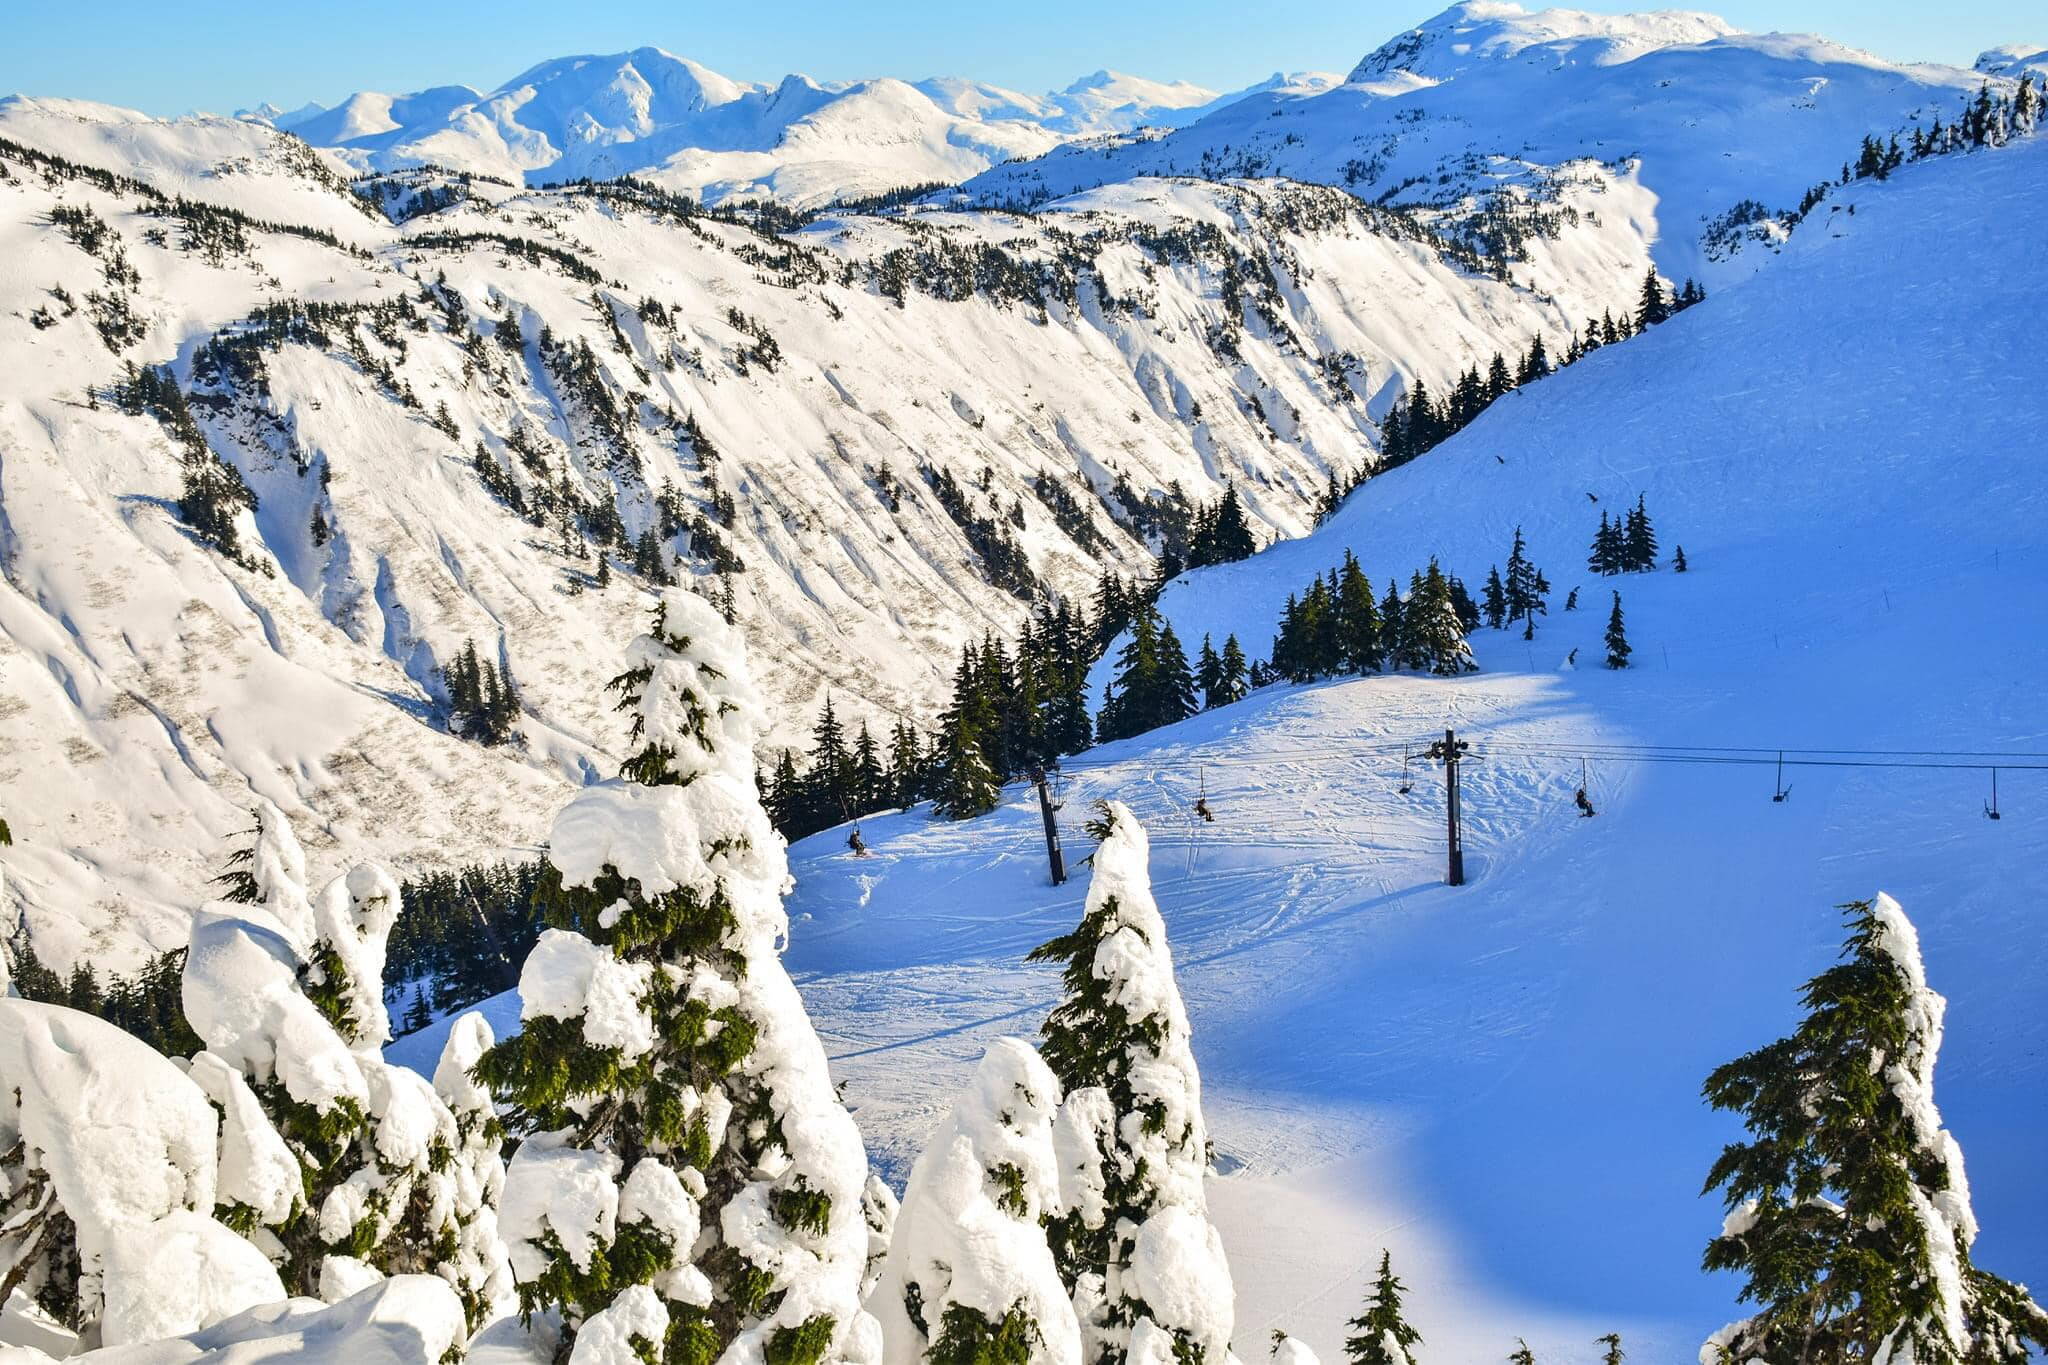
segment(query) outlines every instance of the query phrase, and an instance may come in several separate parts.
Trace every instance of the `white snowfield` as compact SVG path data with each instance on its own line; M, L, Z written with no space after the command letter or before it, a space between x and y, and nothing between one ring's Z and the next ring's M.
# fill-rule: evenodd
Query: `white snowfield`
M1235 1304L1177 1303L1227 1332L1243 1360L1334 1361L1386 1247L1431 1360L1584 1359L1614 1330L1637 1362L1685 1361L1739 1310L1734 1279L1697 1269L1724 1210L1698 1188L1736 1123L1699 1102L1707 1072L1793 1027L1799 984L1834 960L1841 902L1887 892L1890 933L1916 936L1945 1057L1937 1098L1903 1059L1891 1080L1968 1160L1979 1264L2019 1281L2048 1282L2048 1018L2038 871L2048 857L2046 353L2048 137L1844 186L1774 253L1753 253L1701 307L1510 396L1438 450L1367 485L1314 534L1169 586L1160 605L1189 649L1232 633L1262 657L1285 598L1354 551L1379 591L1435 558L1476 591L1519 529L1554 588L1534 633L1477 631L1478 674L1288 686L1077 758L1058 784L1071 881L1048 885L1038 806L1027 788L969 823L892 813L791 848L785 963L751 985L789 1026L763 1049L822 1094L827 1064L880 1171L930 1185L904 1206L903 1253L945 1254L953 1209L1014 1256L1016 1287L1044 1277L960 1175L997 1146L1042 1164L1038 1109L993 1132L977 1085L1034 1081L1019 1049L1060 995L1056 972L1022 960L1083 913L1090 803L1122 800L1150 833L1146 869L1185 1005L1214 1165L1200 1183L1220 1249L1189 1219L1160 1218L1145 1263L1229 1265ZM1029 486L1040 471L1214 496L1231 477L1269 530L1300 533L1325 473L1363 459L1392 392L1631 302L1654 243L1668 274L1692 258L1691 214L1773 181L1576 164L1560 184L1578 217L1505 284L1460 273L1425 244L1367 229L1285 226L1286 184L1131 179L1064 200L1038 219L948 212L827 221L797 236L827 269L736 227L526 189L394 228L355 209L325 163L255 123L143 120L90 106L5 101L0 136L338 237L361 252L253 229L251 253L211 263L128 195L0 159L0 812L13 828L0 920L25 914L47 961L116 964L184 941L226 844L261 799L298 819L310 857L273 839L258 864L296 882L375 854L408 869L533 848L572 788L597 812L621 745L602 683L650 601L622 562L611 585L482 490L474 449L527 492L566 481L643 530L664 480L696 508L733 496L737 616L785 736L827 687L865 716L928 715L959 643L1020 619L916 473L929 459L999 515L1017 502L1033 571L1065 591L1146 554L1103 514L1093 549L1061 530ZM282 978L305 926L343 910L299 892L197 923L193 978L222 985L194 1017L221 1056L184 1070L66 1010L0 1001L0 1146L36 1145L81 1233L146 1294L107 1306L108 1363L437 1361L462 1332L461 1306L439 1280L399 1276L326 1306L282 1294L209 1212L230 1181L252 1205L286 1197L239 1075L277 1073L309 1095L407 1084L334 1038L263 1052L249 1010L289 1027ZM1845 134L1760 117L1752 146L1784 151L1787 187L1917 100L1948 110L1975 77L1724 35L1701 16L1571 21L1492 4L1460 6L1359 83L1285 108L1484 90L1431 34L1582 94L1673 62L1826 76L1809 94ZM202 341L271 298L409 299L424 328L266 352L267 380L194 410L262 500L240 528L253 570L198 544L172 515L180 459L160 427L103 397L122 365L91 327L89 296L124 288L49 215L89 207L118 237L143 331L124 357L193 373ZM1248 312L1233 360L1202 339L1223 317L1217 268L1147 260L1120 241L1070 307L888 296L838 269L938 237L1052 263L1067 232L1193 230L1286 269L1270 302L1304 347ZM520 745L487 751L438 729L435 669L472 637L521 687ZM635 1216L686 1226L675 1192L531 1142L519 1159L563 1167L545 1215L556 1233ZM536 990L394 1043L385 1059L420 1072L574 1002ZM1643 497L1663 547L1657 572L1603 579L1582 568L1598 519ZM1472 744L1463 777L1467 886L1443 886L1443 784L1420 750L1451 727ZM615 1038L634 988L556 941L545 961L579 986L585 1027ZM625 419L617 436L542 358L541 333L589 352ZM488 246L436 247L447 230L498 233L580 253L596 282ZM500 1323L470 1353L491 1365L544 1358L547 1347ZM582 1349L625 1345L651 1306L638 1294L618 1303ZM1622 594L1634 667L1600 667L1611 591ZM1532 159L1589 154L1583 133L1531 128ZM661 839L632 851L676 882L703 871ZM592 866L607 832L570 822L568 859ZM507 1237L537 1233L541 1210L507 1193ZM1174 138L1086 153L1139 167ZM1315 359L1346 350L1364 373L1334 386ZM340 882L363 926L381 884ZM758 886L761 948L786 925ZM1681 168L1715 140L1671 133ZM716 462L665 417L693 416ZM1608 127L1638 108L1617 85Z
M1710 249L1701 234L1748 199L1773 212L1794 209L1809 186L1834 176L1865 134L1887 134L1914 119L1951 124L1985 80L2009 91L2026 63L1989 54L1978 70L1890 62L1814 35L1743 34L1715 16L1681 11L1612 15L1475 0L1454 6L1364 57L1339 87L1305 97L1287 91L1253 94L1164 136L1128 139L1118 146L1079 143L986 171L963 188L990 203L1036 202L1144 174L1275 175L1347 186L1366 198L1425 203L1514 181L1528 170L1588 158L1607 163L1644 185L1658 201L1658 266L1674 280L1693 275L1712 284L1754 268L1759 253Z
M603 687L652 600L624 554L600 590L594 557L485 490L476 451L530 503L563 488L618 513L630 541L656 526L663 489L706 524L729 498L734 603L773 708L777 742L801 741L828 690L845 716L930 725L963 642L1020 627L1026 602L1000 587L919 470L943 470L1054 591L1087 594L1104 566L1145 574L1152 556L1104 503L1119 478L1140 498L1178 485L1205 502L1231 482L1270 534L1300 534L1330 476L1372 456L1375 416L1418 376L1442 392L1460 370L1631 306L1656 222L1641 188L1585 167L1566 196L1583 211L1502 282L1472 275L1428 243L1385 229L1335 192L1271 183L1142 182L1080 197L1039 218L961 214L825 220L788 241L578 196L532 191L415 220L401 231L365 214L304 146L249 122L144 120L91 106L0 100L0 137L138 176L163 192L331 232L366 255L255 229L247 256L180 250L183 231L135 196L14 168L0 191L0 778L13 831L6 919L25 907L46 960L116 965L179 943L229 840L260 796L292 817L314 854L373 854L405 870L532 849L570 790L615 766L616 723ZM173 364L213 449L239 469L260 501L238 524L248 568L199 543L175 514L183 457L155 419L119 412L107 395L128 362ZM200 346L280 297L334 305L406 300L413 324L350 319L261 353L263 380L194 384ZM470 642L512 677L524 708L515 745L489 751L446 734L438 672ZM985 244L1052 281L1048 307L1007 297L883 293L889 252L942 252L936 289L964 283ZM116 249L140 278L129 299L143 336L117 356L90 322ZM576 253L597 281L486 244L434 245L446 233L493 233ZM110 233L96 258L49 217L59 207L93 212ZM1069 302L1061 295L1073 236L1103 235ZM570 380L584 348L615 424ZM1083 518L1065 527L1035 486L1045 475Z
M1532 644L1513 631L1476 633L1481 673L1451 682L1398 676L1274 690L1072 764L1060 817L1070 866L1088 851L1078 821L1096 796L1126 799L1151 828L1153 881L1192 1018L1217 1166L1209 1190L1236 1282L1238 1352L1248 1360L1278 1327L1334 1360L1385 1246L1410 1289L1426 1359L1495 1359L1525 1335L1540 1359L1590 1359L1594 1335L1622 1331L1633 1359L1683 1362L1736 1311L1735 1280L1696 1268L1723 1210L1697 1192L1735 1123L1702 1107L1698 1089L1710 1069L1790 1030L1798 985L1831 962L1843 934L1834 905L1887 890L1915 917L1931 985L1948 998L1940 1113L1965 1154L1981 1228L1975 1262L2024 1283L2048 1282L2048 1202L2037 1136L2048 1117L2048 983L2033 873L2048 854L2048 772L2001 772L1999 822L1984 818L1991 780L1983 770L1787 767L1788 799L1774 804L1772 767L1615 761L1628 744L1918 750L2040 753L2048 726L2036 681L2048 664L2048 494L2035 435L2048 419L2048 361L2023 322L2048 298L2048 263L2032 244L2048 205L2048 142L1911 167L1887 185L1860 185L1794 235L1782 261L1662 328L1513 396L1436 452L1365 487L1316 535L1170 588L1162 605L1189 647L1230 630L1261 654L1284 596L1354 548L1377 588L1435 554L1474 585L1505 556L1517 523L1554 588ZM1055 977L1020 960L1078 916L1085 876L1049 887L1035 801L1018 789L981 821L933 824L922 811L863 822L864 859L831 830L796 846L791 960L875 1155L898 1179L990 1039L1030 1032L1059 993ZM1666 553L1682 544L1691 570L1600 579L1581 568L1599 515L1643 495ZM1468 887L1443 887L1442 779L1426 761L1401 762L1450 725L1473 742L1463 775ZM1637 666L1607 672L1600 637L1618 588ZM1596 819L1575 813L1581 754Z

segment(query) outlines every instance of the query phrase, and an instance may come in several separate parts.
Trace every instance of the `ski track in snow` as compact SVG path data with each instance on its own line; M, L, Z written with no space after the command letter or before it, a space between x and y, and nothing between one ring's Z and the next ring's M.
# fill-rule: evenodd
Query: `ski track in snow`
M1170 590L1163 604L1191 648L1206 630L1263 646L1282 598L1353 546L1377 583L1437 552L1471 583L1502 558L1517 519L1556 588L1535 642L1483 629L1475 639L1484 673L1451 683L1389 677L1281 690L1091 754L1066 781L1061 823L1071 868L1089 847L1078 825L1096 796L1127 800L1153 832L1153 876L1192 1017L1219 1164L1211 1192L1239 1282L1238 1349L1249 1357L1277 1326L1335 1359L1379 1248L1392 1247L1433 1358L1492 1359L1524 1335L1542 1358L1586 1357L1598 1332L1622 1330L1636 1360L1689 1361L1705 1334L1736 1315L1736 1280L1696 1269L1721 1212L1699 1183L1738 1125L1698 1101L1708 1070L1790 1029L1799 984L1834 958L1840 902L1889 889L1921 926L1933 982L1952 1002L1939 1091L1985 1218L1977 1263L2026 1282L2048 1280L2048 1195L2039 1178L2039 1133L2048 1116L2048 985L2034 875L2048 852L2048 772L2005 772L2001 821L1986 820L1984 772L1795 767L1777 804L1771 767L1590 763L1591 821L1571 806L1585 745L1652 743L2038 752L2048 724L2035 681L2048 666L2044 487L2031 446L2048 413L2041 351L2000 332L2048 296L2048 269L2025 242L2048 208L2048 145L1916 167L1890 187L1858 190L1854 226L1796 237L1784 263L1661 332L1508 401L1438 453L1369 487L1317 535ZM1049 886L1035 800L1019 787L996 815L955 826L914 813L862 822L871 857L855 860L834 831L797 845L791 957L877 1161L897 1179L989 1038L1036 1030L1058 981L1022 956L1077 916L1087 874ZM1442 886L1442 778L1424 763L1403 797L1400 754L1300 754L1439 735L1450 722L1474 742L1463 785L1470 886ZM1611 507L1644 491L1667 555L1683 543L1694 571L1599 579L1580 568L1596 517L1587 487ZM1637 667L1620 675L1598 668L1609 588L1622 591ZM1204 792L1218 822L1191 814Z

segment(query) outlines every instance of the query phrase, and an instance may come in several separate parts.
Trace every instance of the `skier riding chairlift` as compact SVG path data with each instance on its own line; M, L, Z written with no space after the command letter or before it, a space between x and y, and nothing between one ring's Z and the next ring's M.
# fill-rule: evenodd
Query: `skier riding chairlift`
M856 857L864 857L869 856L869 851L861 836L859 826L855 825L847 838L847 845Z
M1585 786L1580 786L1576 791L1574 800L1582 818L1594 817L1597 813L1590 801Z
M1214 823L1216 819L1208 806L1205 797L1199 797L1194 808L1195 812L1204 822Z

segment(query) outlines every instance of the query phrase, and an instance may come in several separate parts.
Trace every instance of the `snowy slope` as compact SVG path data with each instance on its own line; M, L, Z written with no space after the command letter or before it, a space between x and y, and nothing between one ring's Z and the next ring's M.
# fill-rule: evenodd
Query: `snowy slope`
M699 574L715 541L745 564L732 587L786 741L801 737L827 689L854 715L930 725L962 642L1019 628L1027 603L1000 585L918 471L944 468L1017 541L1046 590L1086 593L1104 568L1149 573L1151 555L1105 498L1114 482L1213 500L1232 479L1269 534L1299 534L1328 478L1371 457L1375 414L1418 374L1440 389L1463 368L1628 303L1646 260L1644 203L1632 187L1589 175L1571 191L1586 213L1533 244L1511 283L1473 275L1411 222L1373 214L1328 189L1146 182L1081 197L1040 218L944 213L825 220L786 241L644 201L512 188L394 227L359 212L342 186L296 172L305 145L252 123L144 124L117 112L0 105L0 137L73 155L132 145L152 184L228 206L249 186L253 214L338 234L335 242L250 227L247 247L208 256L158 201L17 166L0 185L0 459L2 776L38 793L4 802L17 840L10 883L54 960L174 945L255 789L289 811L314 844L360 846L410 867L529 846L567 787L606 767L618 737L601 689L649 599L622 555L611 588L593 586L594 558L552 515L523 519L482 484L476 449L535 506L564 489L618 517L630 541L655 525L664 489L685 515L708 521L727 498L734 523L671 536L668 553ZM174 363L211 446L258 494L245 567L198 543L174 516L181 459L161 425L110 406L108 388L133 363ZM437 670L471 641L513 675L526 707L518 745L490 752L448 737ZM203 380L200 348L280 299L395 311L353 315L257 348L258 371ZM1044 473L1076 498L1085 526L1064 528L1033 486ZM92 254L50 216L89 208L108 228ZM116 351L92 326L116 299L141 331ZM464 234L495 234L562 254L530 257ZM599 399L571 382L584 346ZM109 286L117 249L135 283Z
M2048 142L1917 166L1794 236L1783 262L1663 328L1521 392L1429 457L1370 484L1315 535L1169 590L1164 605L1185 640L1232 628L1260 653L1282 596L1352 547L1378 584L1435 553L1472 581L1502 557L1518 522L1557 589L1533 647L1513 633L1479 632L1480 674L1454 682L1398 677L1282 689L1086 756L1067 779L1062 819L1072 860L1090 798L1128 799L1154 832L1153 874L1191 1007L1222 1170L1211 1190L1239 1282L1239 1353L1282 1326L1333 1359L1381 1246L1393 1247L1433 1359L1496 1359L1525 1334L1541 1358L1588 1359L1596 1333L1622 1330L1636 1360L1680 1361L1733 1313L1733 1282L1695 1269L1721 1211L1696 1192L1732 1125L1697 1102L1706 1071L1789 1027L1798 983L1828 963L1840 936L1834 904L1888 888L1918 919L1934 984L1951 998L1940 1098L1965 1151L1984 1229L1977 1261L2023 1281L2048 1280L2048 1194L2039 1181L2038 1131L2048 1118L2048 979L2031 885L2048 847L2048 774L2006 772L2000 822L1985 820L1982 771L1793 768L1789 800L1773 804L1771 768L1602 761L1602 744L2040 752L2048 729L2035 681L2048 664L2048 494L2030 438L2048 416L2048 362L2000 331L2048 300L2048 265L2027 243L2048 204ZM929 824L921 812L865 823L866 860L829 832L797 846L792 957L872 1147L898 1173L989 1038L1034 1028L1057 986L1021 954L1076 915L1083 884L1047 887L1035 805L1015 791L999 813L964 825ZM1578 569L1598 510L1645 494L1664 544L1685 546L1692 571L1598 580ZM1401 748L1452 725L1474 742L1464 781L1470 887L1441 886L1441 784L1420 764L1403 796ZM1597 660L1608 588L1622 590L1637 669L1561 666ZM1583 753L1596 820L1573 812Z
M1834 175L1866 133L1889 133L1913 119L1952 118L1986 73L1931 65L1897 65L1812 35L1740 34L1714 16L1675 11L1612 16L1477 0L1453 7L1363 58L1342 87L1304 98L1284 91L1246 98L1166 136L1060 148L1037 160L996 167L966 186L989 203L1029 203L1140 174L1275 175L1346 185L1369 198L1428 203L1459 194L1483 194L1502 177L1591 157L1638 179L1657 199L1658 263L1669 276L1715 279L1754 268L1754 253L1730 266L1716 262L1702 244L1702 234L1746 199L1789 210L1810 185Z
M534 184L638 174L710 199L762 197L809 204L936 181L958 181L1011 158L1039 155L1068 138L1179 124L1236 99L1184 81L1161 82L1104 70L1040 97L959 78L820 82L795 74L773 84L737 81L651 46L619 54L565 57L541 63L488 94L456 85L402 95L360 91L330 109L311 107L268 120L317 146L331 148L360 170L386 171L429 164ZM1306 75L1258 85L1311 87L1335 79Z
M1281 1327L1335 1359L1381 1248L1391 1247L1432 1359L1494 1360L1525 1335L1541 1359L1591 1359L1595 1334L1621 1330L1632 1360L1681 1362L1735 1312L1733 1280L1696 1269L1721 1210L1698 1187L1734 1125L1697 1098L1706 1072L1792 1026L1797 985L1829 963L1842 935L1834 904L1889 889L1917 920L1933 984L1950 999L1938 1098L1965 1151L1982 1231L1976 1262L2023 1281L2048 1280L2048 1196L2039 1179L2039 1131L2048 1118L2048 979L2032 886L2048 848L2048 773L2006 771L1995 824L1982 771L1796 767L1780 804L1771 767L1620 762L1612 745L1694 745L2040 753L2048 727L2035 681L2048 665L2048 493L2030 446L2048 413L2040 352L1999 342L2000 328L2048 301L2048 265L2026 245L2048 202L2048 140L1922 165L1848 196L1834 224L1802 228L1778 266L1656 331L1525 390L1426 459L1365 486L1322 531L1242 564L1195 574L1164 603L1185 638L1228 628L1260 641L1284 592L1352 547L1378 580L1434 552L1471 578L1500 557L1517 522L1557 589L1536 641L1481 630L1481 673L1453 682L1398 676L1285 688L1083 756L1065 776L1061 822L1071 867L1089 847L1079 827L1093 798L1125 799L1150 826L1153 877L1191 1013L1218 1163L1210 1194L1237 1280L1240 1355ZM831 830L795 846L790 959L873 1154L898 1182L992 1038L1033 1032L1058 993L1057 975L1021 958L1078 915L1087 876L1049 887L1035 801L1015 788L996 814L954 825L916 811L863 822L864 859ZM1644 493L1666 546L1684 544L1693 568L1602 581L1576 569L1595 510L1588 491L1609 505ZM1401 754L1452 724L1474 743L1463 781L1470 885L1442 886L1442 781ZM1560 668L1568 651L1597 655L1607 587L1623 590L1638 668ZM439 1029L397 1043L394 1057L430 1065ZM1571 805L1584 754L1594 820ZM486 1007L511 1028L516 1000Z

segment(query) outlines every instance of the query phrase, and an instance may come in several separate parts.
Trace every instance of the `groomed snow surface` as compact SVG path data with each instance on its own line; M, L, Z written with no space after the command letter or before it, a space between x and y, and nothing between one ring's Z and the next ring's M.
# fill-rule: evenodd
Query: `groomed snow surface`
M1078 824L1096 797L1126 800L1151 831L1151 877L1191 1016L1216 1164L1208 1194L1236 1282L1238 1353L1252 1360L1276 1327L1335 1360L1383 1246L1391 1248L1430 1360L1495 1360L1525 1336L1540 1359L1592 1359L1594 1335L1620 1330L1633 1360L1690 1362L1705 1336L1738 1315L1735 1280L1696 1269L1723 1211L1698 1189L1735 1122L1703 1108L1698 1087L1714 1066L1791 1031L1799 984L1831 963L1844 935L1836 904L1888 890L1917 924L1930 984L1949 1000L1938 1089L1943 1120L1964 1150L1981 1230L1976 1263L2022 1282L2048 1282L2048 1204L2038 1139L2048 1115L2048 983L2034 873L2048 853L2048 773L2003 772L2000 821L1985 819L1989 774L1971 769L1790 768L1780 804L1771 767L1613 761L1604 745L2029 752L2045 749L2037 679L2048 666L2048 552L2034 436L2048 419L2048 364L2022 340L2048 284L2032 235L2048 209L2048 142L1914 167L1800 229L1781 264L1659 329L1507 400L1438 452L1366 487L1319 534L1171 588L1163 603L1186 642L1231 630L1262 653L1281 599L1354 547L1377 586L1435 553L1472 583L1503 558L1518 522L1555 588L1535 640L1480 630L1478 675L1451 681L1395 677L1286 688L1087 755L1065 777L1061 818L1071 867L1090 850ZM874 1157L898 1187L996 1039L1031 1034L1059 995L1056 975L1021 959L1079 917L1089 871L1048 886L1038 811L1023 788L992 816L954 825L914 812L862 822L867 858L830 830L793 848L792 966ZM1683 544L1691 571L1599 579L1580 569L1598 517L1643 493L1667 554ZM1474 743L1463 776L1469 886L1442 886L1442 783L1427 762L1401 759L1449 725ZM1618 674L1598 667L1610 589L1621 590L1637 667ZM1582 753L1595 819L1574 811ZM392 1050L431 1059L433 1029Z

